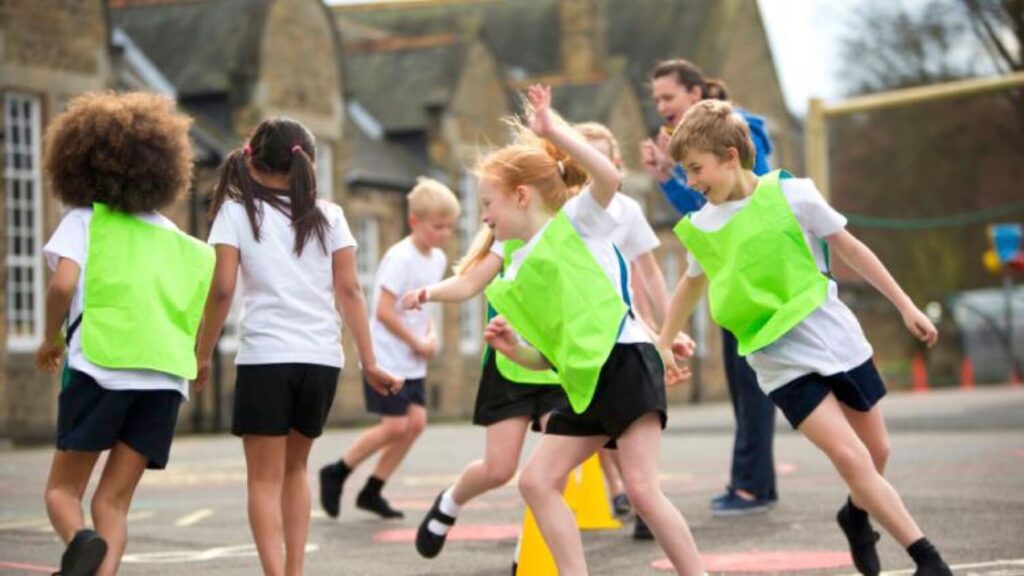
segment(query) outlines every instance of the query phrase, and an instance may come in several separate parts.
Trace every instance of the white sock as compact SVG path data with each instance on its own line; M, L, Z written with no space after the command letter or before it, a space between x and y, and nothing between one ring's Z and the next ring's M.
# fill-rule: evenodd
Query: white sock
M439 510L446 515L456 518L461 507L454 501L451 495L453 489L449 487L442 495L439 505ZM445 536L452 527L436 520L430 520L427 527L430 532L439 536Z

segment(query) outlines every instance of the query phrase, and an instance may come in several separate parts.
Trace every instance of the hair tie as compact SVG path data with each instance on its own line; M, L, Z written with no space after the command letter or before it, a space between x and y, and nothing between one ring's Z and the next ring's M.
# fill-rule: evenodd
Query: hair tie
M296 144L291 147L291 154L295 154L302 150L302 148L300 145Z
M250 145L246 144L243 148L243 150L244 154L248 157L252 157L252 149Z
M560 160L558 162L557 160L557 165L558 171L560 176L564 177L566 172L564 163Z

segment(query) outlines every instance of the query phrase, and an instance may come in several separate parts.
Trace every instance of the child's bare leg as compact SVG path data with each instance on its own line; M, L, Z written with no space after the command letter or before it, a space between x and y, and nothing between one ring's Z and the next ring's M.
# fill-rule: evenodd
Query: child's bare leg
M602 448L598 453L601 466L610 491L612 496L623 494L625 490L622 476L619 466L616 451L610 449Z
M97 574L101 576L111 576L117 573L127 540L127 516L134 492L148 464L148 458L139 453L124 443L118 441L111 450L91 503L91 513L96 530L107 542L107 552Z
M860 412L840 403L843 413L857 435L867 448L877 471L884 475L891 448L888 433L880 407L878 403L867 412Z
M410 404L408 412L405 417L404 433L386 445L376 465L372 474L379 479L385 480L389 478L401 463L413 444L421 435L427 424L427 413L426 408L417 404ZM347 460L348 464L353 465Z
M834 396L829 394L822 402L799 426L799 430L828 456L849 488L854 500L905 548L922 537L922 533L904 506L898 494L879 472L870 452L848 421Z
M681 514L663 493L658 480L658 463L661 435L661 424L659 415L655 412L649 412L634 422L617 440L621 470L628 495L636 511L643 519L672 563L677 573L683 575L704 575L704 568L691 532Z
M56 532L65 543L69 542L76 532L86 527L82 507L82 498L88 484L92 471L101 452L88 452L57 450L54 454L44 496L48 516Z
M307 476L307 463L313 440L291 429L286 442L286 448L283 491L280 506L283 523L285 551L285 573L290 576L297 576L303 574L304 553L308 536L310 512L310 494Z
M382 448L398 440L406 434L407 424L407 416L386 416L382 415L379 423L363 432L349 448L342 457L343 462L350 468L354 468Z
M282 491L284 479L287 441L287 436L274 436L244 435L243 442L246 461L248 502L248 519L260 559L264 574L268 576L280 576L284 574L285 559L283 546Z
M531 507L541 532L552 554L561 576L579 576L588 574L580 534L573 514L566 504L562 496L566 478L571 471L589 457L607 441L606 436L566 436L546 434L534 450L520 477L519 488L527 504Z
M472 499L488 491L504 485L511 480L517 470L520 456L529 424L529 418L525 416L505 420L486 426L485 454L483 459L471 462L461 473L452 489L451 497L461 507Z

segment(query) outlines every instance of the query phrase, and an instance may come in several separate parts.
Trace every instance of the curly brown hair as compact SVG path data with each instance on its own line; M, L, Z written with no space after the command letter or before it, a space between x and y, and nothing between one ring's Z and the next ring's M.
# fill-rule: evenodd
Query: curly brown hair
M174 100L161 95L139 92L94 92L75 97L47 129L43 167L53 195L67 206L90 206L95 202L101 202L116 210L129 213L154 211L170 205L189 188L192 180L192 151L188 134L192 119L176 112Z

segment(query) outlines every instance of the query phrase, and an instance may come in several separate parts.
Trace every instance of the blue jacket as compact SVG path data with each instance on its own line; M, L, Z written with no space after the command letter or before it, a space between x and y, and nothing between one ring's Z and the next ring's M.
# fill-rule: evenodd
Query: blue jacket
M697 210L704 205L706 199L702 194L691 188L686 184L687 176L681 166L677 164L673 169L671 177L660 185L667 199L675 209L684 215ZM755 159L753 172L759 176L768 173L770 169L767 158L772 152L772 144L765 127L763 118L749 113L737 107L737 112L745 119L750 129L752 139L755 149Z

